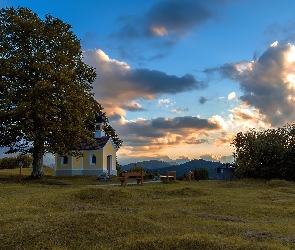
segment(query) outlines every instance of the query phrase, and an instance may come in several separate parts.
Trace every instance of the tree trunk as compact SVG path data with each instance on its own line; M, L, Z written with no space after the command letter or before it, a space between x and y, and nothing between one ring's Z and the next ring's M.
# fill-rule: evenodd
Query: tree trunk
M43 173L43 153L41 149L39 148L34 147L33 152L33 170L30 177L34 179L37 179L42 177Z

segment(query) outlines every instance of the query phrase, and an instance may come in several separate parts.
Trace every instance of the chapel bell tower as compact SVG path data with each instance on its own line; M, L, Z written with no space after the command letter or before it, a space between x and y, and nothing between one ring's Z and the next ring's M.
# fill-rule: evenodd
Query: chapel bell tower
M104 133L102 126L103 128L103 124L105 120L103 116L101 114L97 114L95 117L95 129L94 138L97 139L102 137L105 136L105 131Z

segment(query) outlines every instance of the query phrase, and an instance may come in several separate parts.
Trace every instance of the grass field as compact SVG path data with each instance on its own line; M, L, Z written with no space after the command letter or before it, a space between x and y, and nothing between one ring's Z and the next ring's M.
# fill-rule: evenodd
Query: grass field
M109 182L98 182L95 177L54 177L52 170L46 168L44 178L39 181L23 181L19 183L18 170L0 170L0 249L129 249L262 249L295 249L295 183L278 180L266 181L241 180L229 182L215 181L196 181L192 182L178 181L174 183L154 183L141 186L131 185L123 186L95 186L104 183L120 183L116 178ZM30 170L25 168L24 175L30 175Z

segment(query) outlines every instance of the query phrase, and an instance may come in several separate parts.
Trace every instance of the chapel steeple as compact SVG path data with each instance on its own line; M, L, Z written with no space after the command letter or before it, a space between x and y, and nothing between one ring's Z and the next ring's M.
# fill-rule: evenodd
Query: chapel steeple
M102 137L105 136L105 132L103 130L103 123L105 122L105 118L100 114L96 114L95 119L96 120L95 123L95 129L94 138L97 139Z

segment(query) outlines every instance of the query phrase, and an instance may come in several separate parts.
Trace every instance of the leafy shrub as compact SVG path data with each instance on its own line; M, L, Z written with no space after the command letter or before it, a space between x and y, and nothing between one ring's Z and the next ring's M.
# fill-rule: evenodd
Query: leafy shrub
M145 171L143 167L135 165L134 167L130 168L130 172L140 172Z
M7 157L0 159L0 169L12 169L19 168L19 162L21 159L22 163L22 167L25 168L26 168L30 167L33 161L33 159L31 156L25 155L19 155L21 156L13 157Z
M208 170L205 168L201 167L199 168L194 170L194 174L195 180L208 180L210 179Z

